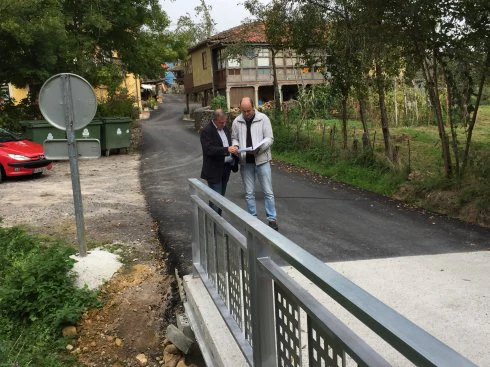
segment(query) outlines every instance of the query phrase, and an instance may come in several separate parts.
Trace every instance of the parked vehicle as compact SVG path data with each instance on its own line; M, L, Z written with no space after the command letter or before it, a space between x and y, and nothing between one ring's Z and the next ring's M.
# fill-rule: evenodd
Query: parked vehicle
M0 127L0 183L6 177L29 175L37 176L52 168L52 162L44 157L44 149L42 145L28 140L16 137L14 134Z

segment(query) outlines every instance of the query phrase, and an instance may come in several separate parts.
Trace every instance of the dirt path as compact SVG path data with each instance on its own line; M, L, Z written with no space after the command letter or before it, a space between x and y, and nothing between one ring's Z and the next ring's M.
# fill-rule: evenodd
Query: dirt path
M157 229L148 213L145 200L141 191L138 174L140 156L136 154L126 154L79 162L87 242L88 248L103 247L119 252L125 265L102 289L101 296L104 307L86 313L77 328L78 333L71 352L77 354L80 362L87 366L142 366L135 357L143 352L148 359L148 366L161 366L163 358L162 344L168 320L172 317L169 307L175 298L172 294L174 277L166 274L165 255L161 251L156 234ZM0 217L6 226L18 225L26 227L28 232L61 238L77 247L70 171L68 162L55 162L53 170L37 179L32 178L8 180L0 185Z

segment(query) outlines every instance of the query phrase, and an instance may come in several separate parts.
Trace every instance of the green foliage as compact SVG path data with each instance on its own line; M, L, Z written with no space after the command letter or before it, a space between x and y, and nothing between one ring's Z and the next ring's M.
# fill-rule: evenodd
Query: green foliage
M63 359L58 354L61 350L59 342L62 326L76 322L87 307L95 307L97 303L95 293L85 288L80 290L73 285L74 274L70 272L75 261L68 257L76 251L72 248L58 242L48 242L29 235L19 228L0 228L0 297L0 360L8 365L63 366Z
M104 1L103 5L89 1L26 0L19 2L0 0L0 55L2 55L2 68L0 68L0 83L11 82L19 86L29 84L35 96L43 82L51 75L62 72L73 72L87 78L96 85L106 81L109 73L111 84L115 73L109 69L116 67L125 72L130 72L151 78L164 76L161 63L178 57L172 48L174 39L172 34L165 30L170 22L157 0L112 0Z
M15 105L13 99L6 100L0 104L0 127L2 127L13 132L21 132L21 127L19 122L23 120L30 120L43 119L37 106L33 105L30 100L30 97L22 100L19 104Z
M226 112L227 110L227 101L225 96L221 96L219 95L214 97L210 105L210 107L212 110L221 109Z
M183 16L179 17L175 33L177 41L177 44L184 48L183 53L187 56L187 49L191 46L196 44L212 36L215 32L215 23L211 16L212 6L207 4L205 0L200 0L200 4L194 8L195 14L198 18L197 21L191 14L187 13ZM183 59L186 57L180 57Z
M129 96L124 90L122 93L114 95L98 105L97 112L97 117L130 117L134 119L138 118L139 113L138 109L135 105L135 99L133 96Z
M385 195L391 195L396 191L399 185L404 179L403 175L393 173L387 167L383 167L381 163L374 163L367 165L360 161L355 159L335 159L324 151L308 149L310 150L281 152L274 151L275 157L285 162L299 166L328 177L334 180L347 183L365 189Z
M307 64L321 67L332 76L330 80L332 86L344 102L341 110L345 113L345 101L351 98L358 100L360 106L369 107L369 113L363 110L362 118L369 114L370 119L383 121L383 134L387 143L385 154L390 157L393 150L389 145L389 131L393 126L433 124L439 128L439 147L444 157L443 164L446 176L463 175L468 162L476 113L480 103L488 100L488 76L490 72L490 45L488 41L488 1L480 0L473 1L459 0L436 2L429 0L383 2L370 0L362 0L330 2L326 1L276 0L272 3L288 3L291 9L285 22L292 31L287 34L290 44ZM464 142L456 132L461 125L466 128ZM315 58L312 49L319 50L320 57ZM347 140L343 124L343 139Z
M490 107L486 106L482 107L479 116L478 125L473 134L474 142L466 175L462 177L445 178L442 168L442 159L437 126L430 126L393 127L391 136L393 145L397 152L397 160L393 163L384 157L384 144L380 126L372 123L369 128L371 139L370 149L363 149L361 140L362 126L361 121L347 120L349 141L348 149L342 149L341 144L340 129L341 121L334 119L303 119L299 102L287 102L280 118L272 117L275 138L273 148L275 158L310 170L339 181L344 182L385 195L397 195L405 200L435 211L466 218L465 209L473 214L470 220L485 222L488 218L490 205L490 187L488 183L490 176ZM457 128L457 136L464 136L465 128L461 126ZM356 150L353 146L354 140L358 140Z

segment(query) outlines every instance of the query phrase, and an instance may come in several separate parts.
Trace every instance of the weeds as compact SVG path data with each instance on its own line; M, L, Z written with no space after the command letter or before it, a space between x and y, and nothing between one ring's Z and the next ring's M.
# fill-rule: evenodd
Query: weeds
M0 361L6 366L65 366L64 357L59 353L62 349L61 328L66 325L75 323L80 317L85 309L97 305L96 294L86 288L79 289L74 286L72 268L75 261L68 257L76 251L67 245L54 241L50 242L27 234L20 228L0 228L0 299Z
M464 175L454 175L452 179L446 179L444 175L440 143L437 129L433 126L408 126L391 127L391 137L393 146L396 152L396 159L392 160L387 159L384 154L384 145L381 128L369 125L370 142L368 147L362 139L363 130L360 121L348 120L348 149L343 149L339 119L324 119L308 120L300 112L296 105L292 103L286 106L280 119L273 118L275 140L273 146L275 158L310 170L337 180L385 195L393 195L400 192L399 196L410 202L415 202L426 208L453 214L458 216L464 206L470 205L480 212L478 222L485 223L490 205L490 186L488 182L490 175L490 106L480 107L479 120L474 131L469 163ZM457 134L463 143L466 131L459 127ZM437 192L444 193L443 195L431 195ZM436 197L440 202L434 203Z

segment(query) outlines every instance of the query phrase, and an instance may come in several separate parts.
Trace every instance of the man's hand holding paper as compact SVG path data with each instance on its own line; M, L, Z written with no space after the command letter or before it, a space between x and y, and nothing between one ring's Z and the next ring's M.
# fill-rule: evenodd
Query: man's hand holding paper
M237 149L239 153L244 152L252 152L253 154L257 154L259 151L261 147L267 140L267 138L265 138L254 147L249 147Z

